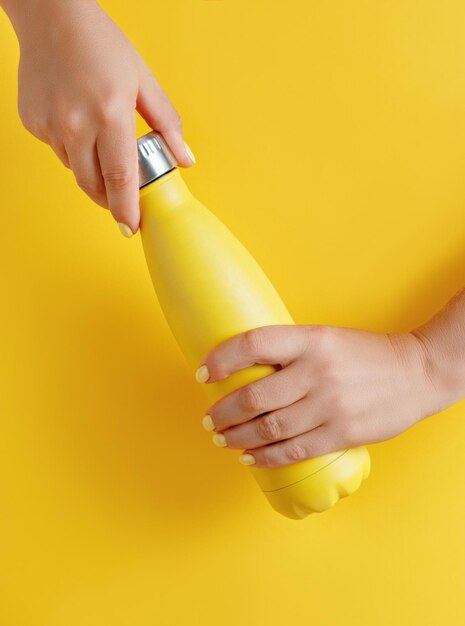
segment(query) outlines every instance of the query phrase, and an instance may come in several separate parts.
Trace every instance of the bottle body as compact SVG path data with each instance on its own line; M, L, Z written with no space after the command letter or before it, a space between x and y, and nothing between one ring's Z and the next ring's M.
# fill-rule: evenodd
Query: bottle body
M141 190L141 234L145 255L156 294L164 315L177 342L194 372L201 360L212 348L235 335L260 326L295 323L275 289L258 264L242 244L223 223L190 193L178 169L174 169ZM248 467L268 500L275 510L292 519L302 519L312 512L324 510L332 506L342 497L352 493L369 474L370 462L366 448L339 451L279 468L260 468ZM232 374L224 380L204 385L205 392L212 404L227 394L275 371L272 365L257 364Z

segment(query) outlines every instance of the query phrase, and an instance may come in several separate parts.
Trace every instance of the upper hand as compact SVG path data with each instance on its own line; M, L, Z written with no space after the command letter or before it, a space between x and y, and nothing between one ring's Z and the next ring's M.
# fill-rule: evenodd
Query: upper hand
M413 333L380 334L357 329L317 325L271 325L253 329L230 338L208 353L200 365L207 365L209 376L207 384L222 380L234 372L257 363L278 365L277 371L236 390L221 399L207 409L216 431L224 436L227 448L244 450L255 458L254 467L279 467L335 451L392 438L426 416L438 412L441 408L436 389L426 374L424 346Z
M78 184L93 201L110 210L117 222L125 224L127 237L138 230L140 218L135 113L136 108L150 126L161 133L181 166L190 166L193 162L184 144L180 117L142 58L123 33L95 1L49 0L48 2L28 3L28 9L15 26L20 43L19 91L18 100L19 113L25 127L38 138L49 144L65 166L72 169Z

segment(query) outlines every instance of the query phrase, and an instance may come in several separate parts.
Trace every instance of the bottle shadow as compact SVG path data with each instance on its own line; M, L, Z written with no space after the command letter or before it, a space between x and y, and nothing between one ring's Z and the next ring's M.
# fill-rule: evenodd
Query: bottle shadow
M238 463L239 450L220 450L211 441L212 434L204 430L201 422L209 403L201 387L188 367L162 315L151 286L147 291L147 301L129 302L127 296L95 276L92 285L79 275L69 276L69 267L67 281L72 287L64 300L68 303L60 316L62 328L56 330L64 339L55 341L53 365L60 382L54 393L54 410L49 412L47 426L48 453L61 478L90 503L123 523L149 524L172 529L176 525L185 532L186 515L195 528L208 527L208 520L230 519L236 507L236 499L250 477L244 475L250 471ZM50 276L50 289L59 292L63 285L62 278ZM50 350L49 337L44 337L44 349ZM68 370L65 376L60 372L65 366Z

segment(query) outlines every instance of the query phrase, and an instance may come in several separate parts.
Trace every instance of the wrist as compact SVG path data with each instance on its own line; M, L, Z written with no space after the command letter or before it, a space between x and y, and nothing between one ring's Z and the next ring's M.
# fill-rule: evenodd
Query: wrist
M440 411L444 407L445 395L431 375L429 352L427 353L423 341L411 332L392 332L386 334L396 357L396 379L401 389L405 388L407 395L411 398L413 410L409 417L413 423L421 420Z
M465 351L460 337L456 337L450 328L446 329L439 324L434 320L412 331L410 335L416 339L425 378L435 391L439 407L437 412L455 403L465 397Z

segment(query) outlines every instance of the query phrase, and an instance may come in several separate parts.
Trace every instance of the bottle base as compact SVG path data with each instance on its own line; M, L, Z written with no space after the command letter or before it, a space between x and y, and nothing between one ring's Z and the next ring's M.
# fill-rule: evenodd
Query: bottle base
M270 491L262 490L265 496L273 508L279 513L291 519L302 520L312 513L325 511L331 508L341 499L355 492L369 475L370 471L370 455L365 447L359 447L348 450L341 454L332 462L310 475L297 481L296 483Z

